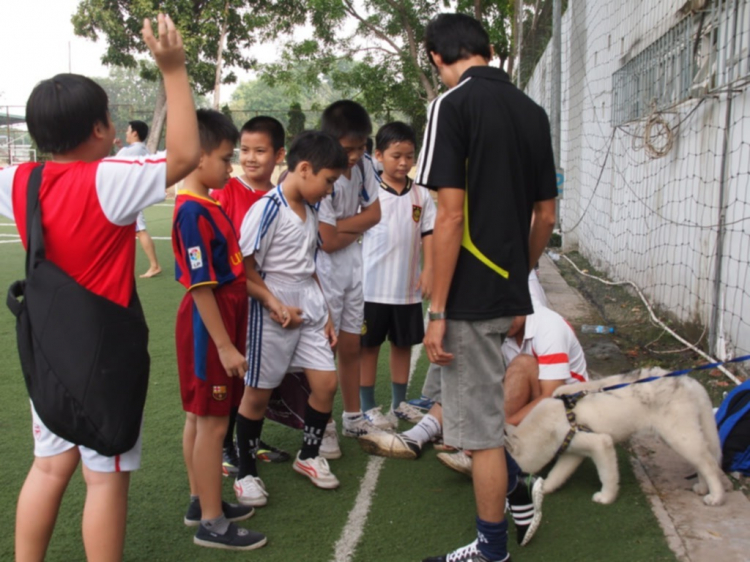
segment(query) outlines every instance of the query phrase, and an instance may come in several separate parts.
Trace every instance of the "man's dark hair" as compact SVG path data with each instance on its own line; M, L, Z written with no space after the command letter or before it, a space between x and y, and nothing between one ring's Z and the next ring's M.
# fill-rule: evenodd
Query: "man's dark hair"
M108 107L108 96L102 87L92 80L84 76L73 74L59 74L51 78L38 83L31 93L26 106L26 120L29 132L41 151L56 154L66 153L76 148L89 138L96 123L101 123L106 126L109 122Z
M149 129L148 125L144 122L139 120L133 120L128 123L132 131L134 131L138 136L140 142L145 142L148 136Z
M245 123L242 127L241 134L248 133L262 133L267 135L270 139L275 152L277 152L284 147L285 133L284 128L281 122L274 118L269 116L256 116Z
M221 145L223 141L228 140L232 145L236 145L239 138L239 132L231 120L221 112L209 109L197 109L197 118L201 148L205 153L209 153L216 149Z
M416 136L412 127L405 123L396 121L382 126L378 131L376 137L376 149L383 152L392 144L398 142L411 142L416 148Z
M294 171L300 162L307 161L312 165L313 173L317 174L321 169L345 170L348 166L348 158L345 151L337 139L329 133L316 131L304 131L295 138L290 147L287 156L288 171Z
M431 54L433 52L440 54L444 63L450 65L457 61L469 58L478 54L489 61L491 54L489 37L479 21L467 15L461 14L450 14L444 13L436 16L428 24L425 30L425 46L428 57L434 66Z
M323 112L321 119L321 130L332 135L337 139L342 139L347 137L358 138L367 138L372 132L372 124L369 115L363 106L356 102L351 100L340 100L328 106Z

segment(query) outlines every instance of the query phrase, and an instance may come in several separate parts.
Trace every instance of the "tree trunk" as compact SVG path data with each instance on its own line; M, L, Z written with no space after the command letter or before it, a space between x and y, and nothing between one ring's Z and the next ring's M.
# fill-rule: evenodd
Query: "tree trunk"
M218 110L220 109L220 91L222 78L223 56L223 51L225 39L228 31L228 20L229 2L225 2L224 15L219 41L216 63L216 70L213 97L213 109Z
M166 119L166 93L164 87L163 81L160 77L159 82L159 91L157 95L150 131L146 145L149 151L152 153L156 152L161 140Z

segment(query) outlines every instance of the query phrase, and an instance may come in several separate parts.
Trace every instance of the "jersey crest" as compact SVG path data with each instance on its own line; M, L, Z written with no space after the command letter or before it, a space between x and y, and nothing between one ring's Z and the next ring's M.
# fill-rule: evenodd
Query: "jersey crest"
M421 218L422 212L422 207L417 205L412 205L412 217L415 223L419 223Z

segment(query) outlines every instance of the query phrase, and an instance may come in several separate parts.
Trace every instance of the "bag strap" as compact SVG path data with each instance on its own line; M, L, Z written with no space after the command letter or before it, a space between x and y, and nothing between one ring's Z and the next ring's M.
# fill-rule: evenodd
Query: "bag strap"
M26 260L26 273L27 279L30 274L33 267L45 259L45 252L41 218L41 209L39 199L39 194L44 164L34 168L29 177L27 185L26 210L27 247Z

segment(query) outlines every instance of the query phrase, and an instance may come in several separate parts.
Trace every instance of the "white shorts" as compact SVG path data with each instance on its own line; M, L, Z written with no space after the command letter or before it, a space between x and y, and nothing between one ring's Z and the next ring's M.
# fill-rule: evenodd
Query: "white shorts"
M302 308L304 322L297 328L292 330L283 328L270 317L270 313L256 299L250 299L249 306L248 337L246 349L249 368L245 380L246 386L264 389L272 389L279 386L287 372L305 369L324 371L335 371L334 356L324 330L328 317L328 308L320 288L314 279L310 278L298 284L286 284L270 281L267 277L265 282L271 292L285 305Z
M33 404L31 404L33 437L35 441L34 448L34 457L49 457L63 453L75 447L78 448L83 464L89 469L96 472L110 473L115 472L130 472L140 468L142 443L142 435L140 435L134 447L126 453L112 457L106 457L93 450L83 446L78 446L58 436L48 429L36 413Z
M337 334L341 331L360 335L364 322L364 299L362 281L362 267L361 246L356 242L349 246L331 254L320 251L316 261L316 268L327 303L330 308L335 330Z
M146 224L144 215L142 211L138 213L136 221L136 232L145 231L146 229Z

